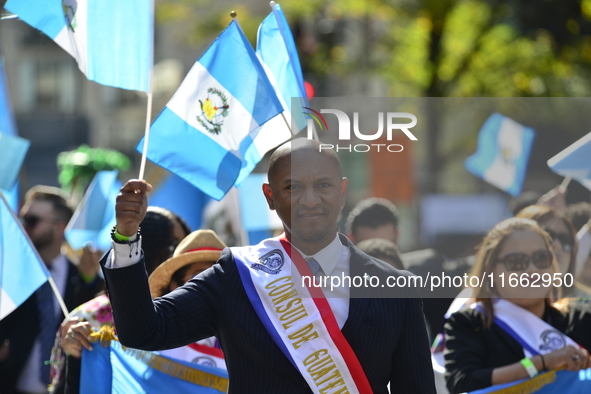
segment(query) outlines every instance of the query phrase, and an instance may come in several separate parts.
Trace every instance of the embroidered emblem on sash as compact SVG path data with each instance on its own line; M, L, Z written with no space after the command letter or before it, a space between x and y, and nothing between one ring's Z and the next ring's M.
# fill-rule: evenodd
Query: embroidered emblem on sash
M540 350L545 351L552 351L557 350L562 348L566 345L566 341L561 333L555 330L547 330L542 332L540 339L544 342L540 346Z
M201 365L209 367L217 367L217 365L213 359L209 357L201 356L194 358L191 362L194 364Z
M274 249L259 258L258 262L252 264L251 268L255 269L260 270L269 274L275 274L279 273L284 264L284 257L282 251L278 249Z

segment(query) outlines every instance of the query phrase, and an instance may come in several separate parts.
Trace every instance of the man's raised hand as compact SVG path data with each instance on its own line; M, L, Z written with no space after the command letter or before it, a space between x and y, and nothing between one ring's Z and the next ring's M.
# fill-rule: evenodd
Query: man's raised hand
M152 186L143 180L132 179L126 182L126 184L121 188L116 200L116 212L117 232L124 236L130 237L137 233L139 226L146 214L148 205L146 192L152 191Z

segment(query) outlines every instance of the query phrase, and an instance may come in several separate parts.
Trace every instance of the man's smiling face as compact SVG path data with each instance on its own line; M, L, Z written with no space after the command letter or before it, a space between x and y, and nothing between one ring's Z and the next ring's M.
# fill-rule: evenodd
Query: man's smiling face
M288 238L297 247L307 252L320 250L334 239L337 231L337 219L344 205L347 181L343 176L338 161L324 153L320 153L312 149L301 149L283 157L275 164L276 168L270 175L269 184L264 190L270 209L275 209L283 224Z

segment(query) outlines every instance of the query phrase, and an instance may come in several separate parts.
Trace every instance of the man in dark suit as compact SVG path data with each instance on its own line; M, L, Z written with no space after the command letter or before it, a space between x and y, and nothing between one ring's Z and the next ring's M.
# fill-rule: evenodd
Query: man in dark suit
M116 206L117 224L113 251L102 260L119 337L123 345L148 350L155 350L176 347L210 336L218 337L224 352L230 379L229 393L269 393L370 392L349 387L321 386L330 376L316 374L312 384L307 381L276 343L257 313L245 289L236 257L230 249L225 249L218 263L166 296L152 301L144 267L139 257L133 258L141 241L136 232L147 207L146 193L152 187L142 181L129 181L121 190ZM408 277L408 273L394 268L361 252L343 235L337 233L337 218L345 202L347 179L342 177L340 162L333 150L319 152L319 145L316 141L296 140L281 146L271 157L269 168L269 183L262 186L270 209L276 210L283 223L286 237L293 249L309 261L310 269L314 273L312 261L316 262L317 275L364 277L379 276L385 282L385 277ZM335 320L359 363L373 394L388 393L388 383L395 393L435 393L428 343L419 299L394 297L403 293L397 291L375 294L369 289L342 287L324 290ZM364 298L368 294L382 298ZM308 358L309 366L316 360Z
M45 284L8 316L0 322L0 342L4 349L0 357L0 394L18 393L46 393L49 380L49 354L60 323L64 317L55 297L51 292L49 285ZM84 276L61 252L61 247L64 241L64 229L73 213L62 192L56 188L36 186L26 194L21 216L25 229L51 274L69 310L93 298L95 294L101 290L104 282L98 275L98 264L88 267Z

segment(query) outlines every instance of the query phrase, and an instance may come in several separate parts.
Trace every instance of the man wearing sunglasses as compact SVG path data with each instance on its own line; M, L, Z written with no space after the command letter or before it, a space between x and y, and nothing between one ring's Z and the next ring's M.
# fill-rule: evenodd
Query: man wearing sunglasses
M56 298L46 282L18 308L0 322L0 344L3 344L3 359L0 359L0 393L47 393L47 385L49 381L49 361L50 352L59 324L64 318ZM49 270L69 311L91 299L102 289L103 281L98 275L98 266L92 271L81 274L76 266L61 253L61 248L64 241L64 230L72 215L72 210L68 205L66 197L60 189L46 186L36 186L26 194L24 205L20 213L22 223L33 244ZM9 264L19 264L19 261L13 261Z

